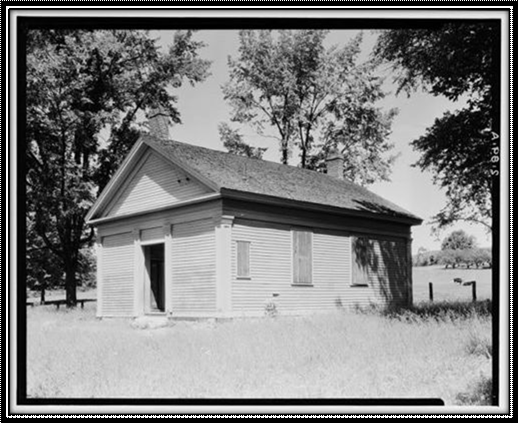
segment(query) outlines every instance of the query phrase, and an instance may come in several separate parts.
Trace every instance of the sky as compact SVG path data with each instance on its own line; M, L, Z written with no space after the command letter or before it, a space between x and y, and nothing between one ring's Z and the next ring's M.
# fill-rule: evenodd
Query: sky
M399 111L393 122L389 141L396 145L391 154L400 154L393 166L390 182L379 182L366 187L371 191L404 208L424 220L422 225L412 227L412 249L414 254L421 247L431 250L440 249L442 239L454 230L462 229L475 237L479 246L486 247L491 246L491 239L483 226L460 223L443 230L438 237L432 233L431 218L445 206L447 200L443 190L433 184L433 173L411 166L419 159L419 153L412 150L410 143L425 134L427 128L448 110L453 111L463 107L463 100L454 103L442 97L435 97L422 91L414 92L410 97L402 93L396 95L395 85L388 74L384 86L389 93L379 105L387 109L396 107ZM182 124L173 126L170 131L171 137L176 140L217 150L225 150L219 138L218 125L222 122L230 122L230 108L224 100L221 87L228 79L227 56L236 57L239 43L237 30L204 30L195 33L194 38L207 44L200 51L201 57L212 62L210 69L211 75L203 82L193 87L188 83L173 92L178 96L178 108L181 116ZM245 141L254 146L269 147L263 158L276 162L280 161L278 143L274 138L258 136L251 128L241 127ZM326 40L326 45L344 44L359 32L354 30L337 30L331 31ZM360 60L366 60L378 36L373 31L364 31L364 36ZM158 39L158 43L165 48L172 42L173 31L151 31L151 36Z

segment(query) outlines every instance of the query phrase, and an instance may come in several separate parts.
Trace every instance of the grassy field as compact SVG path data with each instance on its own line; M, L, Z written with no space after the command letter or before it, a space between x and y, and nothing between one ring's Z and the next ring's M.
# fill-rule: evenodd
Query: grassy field
M363 398L426 397L441 398L448 404L487 404L490 386L491 350L491 320L486 302L474 304L465 302L461 304L423 306L400 313L385 315L373 311L361 313L340 312L304 317L283 317L221 322L174 322L161 329L134 329L130 320L112 319L99 320L95 318L95 303L87 303L84 309L69 310L46 306L28 307L27 347L28 357L27 386L29 396L53 398L65 397L212 398Z
M414 303L425 302L429 301L429 282L432 282L434 293L434 301L471 301L472 295L472 290L471 286L463 286L453 282L453 278L461 278L466 281L476 280L476 285L477 299L480 300L492 299L491 294L491 269L445 269L444 266L423 266L423 267L413 267L413 295Z

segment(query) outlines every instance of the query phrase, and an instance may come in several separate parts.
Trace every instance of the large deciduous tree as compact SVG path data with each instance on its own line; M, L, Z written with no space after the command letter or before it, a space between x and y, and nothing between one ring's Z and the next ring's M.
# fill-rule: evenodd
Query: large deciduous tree
M449 234L443 241L441 245L441 250L458 250L471 249L476 246L476 240L474 236L468 235L465 231L461 230L457 230Z
M373 63L357 64L361 41L361 34L342 47L334 46L326 48L324 42L329 31L315 30L254 31L246 30L239 33L240 46L238 58L229 58L230 80L223 86L224 96L233 109L232 120L253 126L260 134L266 135L273 131L279 139L282 163L287 164L294 146L300 152L300 167L318 169L324 167L325 156L331 150L340 150L345 156L344 177L365 184L387 179L394 156L388 155L393 146L387 140L395 110L383 111L375 104L385 96L381 88L382 80L375 76L375 67Z
M135 121L138 114L158 105L167 110L173 122L180 123L179 114L175 106L176 97L168 89L178 87L186 80L194 84L206 78L209 63L199 58L197 52L201 44L193 40L191 32L177 32L168 52L163 53L145 31L112 30L108 31L60 30L28 30L27 35L26 131L25 150L27 169L26 177L28 230L32 233L27 237L28 249L37 248L46 254L51 253L54 267L64 272L67 305L72 306L76 303L76 280L84 259L80 249L92 241L93 231L85 228L85 216L99 192L105 185L137 138L139 126ZM100 134L110 134L105 141Z
M243 137L239 131L231 128L227 123L221 123L218 127L219 134L224 146L230 153L247 157L252 158L262 159L262 157L267 148L254 147L246 143L243 139Z
M498 38L498 26L484 22L468 23L455 22L424 29L407 29L382 31L374 51L378 59L391 62L396 70L396 81L399 89L409 93L420 87L435 95L441 95L453 101L463 96L467 96L467 104L463 109L446 113L429 128L424 135L412 143L413 147L423 155L415 165L433 172L435 182L445 189L449 202L433 219L437 227L442 228L460 220L482 224L491 229L491 197L493 165L491 161L494 135L492 131L493 102L498 94L498 65L495 61L495 43Z

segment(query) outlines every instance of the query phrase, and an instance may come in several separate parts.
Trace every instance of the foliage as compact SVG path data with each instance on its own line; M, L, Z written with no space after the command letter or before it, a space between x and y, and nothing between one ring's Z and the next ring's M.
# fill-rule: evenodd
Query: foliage
M491 359L493 355L493 348L491 336L487 336L481 335L482 334L474 329L470 334L468 340L466 344L466 350L468 354L472 354L478 356L482 356Z
M475 237L467 234L463 229L454 231L444 239L441 245L441 250L456 250L469 249L474 247L476 243Z
M35 290L39 289L43 287L50 289L63 286L64 280L62 266L56 264L56 258L50 250L36 233L34 227L34 220L29 213L26 218L26 228L27 232L26 245L26 285L28 289Z
M491 181L490 172L492 165L490 161L492 144L491 135L488 130L490 126L490 113L486 105L481 104L469 106L465 109L452 113L446 112L443 117L437 119L432 127L427 129L426 134L413 142L414 147L422 153L416 165L423 169L431 169L434 173L434 181L447 191L448 205L434 217L434 222L440 227L445 227L457 221L462 220L481 224L488 228L492 213L490 197L491 189Z
M428 251L419 253L413 256L413 266L431 266L441 264L447 267L452 267L463 266L467 268L475 267L476 268L491 267L492 263L491 248L468 248L470 249L458 250L449 249L438 251Z
M456 398L456 402L460 405L475 405L479 406L490 405L494 405L492 400L493 396L493 382L492 378L482 375L479 380L470 384L469 389L465 392L459 393Z
M413 266L429 266L434 265L438 263L439 255L440 251L428 251L428 252L420 254L413 256Z
M477 268L487 266L491 267L492 263L492 258L490 249L474 248L467 249L446 249L441 251L438 262L446 267L450 266L450 267L454 268L463 264L466 268L474 267L473 266Z
M229 125L225 123L221 123L218 127L219 134L224 146L229 152L233 154L240 155L252 158L262 159L262 157L267 148L253 147L244 142L241 134L236 130L231 129Z
M413 266L427 266L437 264L439 253L438 251L429 251L423 247L419 247L417 254L412 257L412 262Z
M96 286L96 271L97 267L96 258L94 254L93 248L88 246L84 246L80 252L80 259L78 264L77 275L78 281L83 288L90 288Z
M439 259L439 263L444 265L446 267L450 267L454 268L458 266L462 262L464 253L465 250L451 249L445 249L441 250L441 254Z
M439 23L435 27L419 29L397 29L382 32L375 47L374 54L385 60L393 62L398 71L395 80L401 90L411 91L418 87L423 86L435 95L443 95L452 100L456 100L465 93L483 93L488 90L495 75L492 60L492 50L498 27L487 23Z
M426 321L447 322L462 320L476 320L480 318L490 318L492 311L492 302L488 300L486 301L471 302L459 301L449 301L431 302L416 304L406 307L388 308L371 308L360 312L377 314L387 318L410 323L417 323ZM468 342L466 347L472 343L472 338L475 336L473 330L468 333ZM472 353L472 351L467 352Z
M232 120L253 126L260 134L265 135L268 128L273 128L280 142L281 162L287 164L291 152L296 147L300 153L300 167L323 170L325 157L331 150L338 149L345 156L344 175L349 179L364 184L372 183L377 180L388 180L391 165L396 157L387 155L393 147L387 140L395 110L384 112L375 104L385 96L381 88L382 80L374 75L375 66L372 62L357 64L361 41L361 34L343 47L333 46L325 49L324 40L328 31L316 30L254 31L240 31L239 57L229 58L230 80L223 88L225 98L233 108Z
M276 317L278 313L278 311L276 303L274 301L270 301L265 304L264 311L265 316L270 317Z
M27 210L33 234L39 239L33 245L44 244L54 259L50 260L66 277L67 305L74 305L76 300L76 278L86 259L81 249L91 244L94 232L85 230L85 216L99 192L105 185L137 138L139 127L136 123L137 114L159 104L168 111L173 122L180 123L179 114L175 106L176 98L167 89L179 87L185 79L193 84L205 79L208 63L197 57L197 51L201 44L193 41L191 32L177 32L168 53L162 53L145 31L28 30L27 35L27 112L25 150L27 166ZM100 138L101 130L112 129L108 141ZM39 277L37 271L30 269L32 277Z
M491 168L490 153L492 145L492 103L498 94L498 63L494 62L495 42L498 38L498 27L492 24L463 22L437 24L435 28L390 30L381 33L374 52L379 60L391 62L397 72L395 79L399 89L409 93L420 86L435 95L441 95L453 101L464 95L469 99L465 109L446 114L435 122L425 135L411 143L422 155L416 166L433 172L435 182L445 189L450 203L434 217L434 221L439 229L461 220L483 224L490 229L491 209Z

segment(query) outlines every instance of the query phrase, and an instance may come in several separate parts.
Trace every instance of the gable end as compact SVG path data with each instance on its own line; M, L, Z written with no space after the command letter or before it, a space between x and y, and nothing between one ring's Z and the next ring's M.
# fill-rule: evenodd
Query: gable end
M156 152L148 149L144 154L120 189L112 198L106 209L105 216L119 216L164 207L211 193L212 191L179 168L168 161Z
M98 198L86 216L87 223L94 222L100 219L131 215L182 204L198 198L203 198L215 193L215 191L192 175L189 169L174 163L150 146L139 140Z

